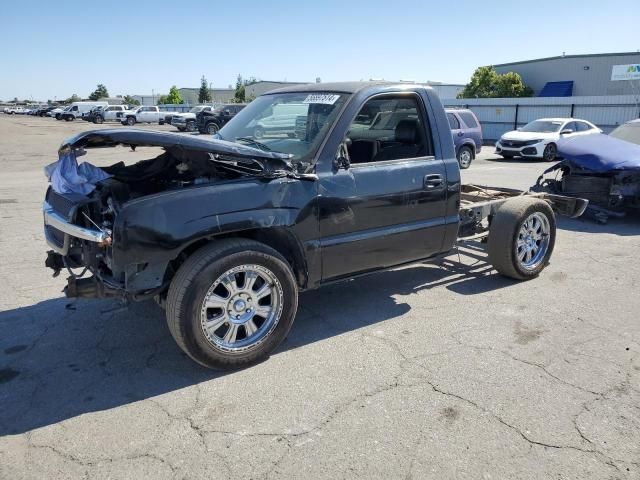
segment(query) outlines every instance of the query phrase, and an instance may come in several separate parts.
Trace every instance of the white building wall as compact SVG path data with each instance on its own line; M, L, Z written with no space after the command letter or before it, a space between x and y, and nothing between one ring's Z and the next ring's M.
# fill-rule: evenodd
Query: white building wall
M514 129L539 118L550 117L570 117L573 110L573 117L590 121L600 127L607 133L619 125L635 118L640 118L640 96L631 95L615 96L551 97L509 98L459 99L442 100L445 107L469 108L475 113L481 123L485 140L496 140L504 133Z

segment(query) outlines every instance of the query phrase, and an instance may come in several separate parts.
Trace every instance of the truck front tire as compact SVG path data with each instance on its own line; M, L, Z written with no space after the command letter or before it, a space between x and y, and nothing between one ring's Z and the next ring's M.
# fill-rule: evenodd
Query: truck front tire
M497 271L504 276L519 280L528 280L536 277L547 265L554 249L556 233L556 225L555 216L549 204L543 200L529 197L519 197L508 200L501 205L491 221L488 239L488 248L489 260Z
M284 340L292 325L297 311L298 291L294 275L287 261L275 250L261 243L246 239L224 239L212 243L198 250L181 265L170 285L166 305L167 322L172 335L181 349L195 361L208 368L226 369L243 367L264 360Z
M136 118L131 116L130 116L126 118L126 124L130 126L131 126L135 125L136 121Z

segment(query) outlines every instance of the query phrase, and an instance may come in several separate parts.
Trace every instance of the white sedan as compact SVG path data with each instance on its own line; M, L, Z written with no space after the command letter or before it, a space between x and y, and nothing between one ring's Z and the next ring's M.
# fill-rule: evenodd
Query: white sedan
M604 133L597 126L585 120L569 118L542 118L529 123L523 127L503 134L496 144L496 153L506 158L511 158L517 156L528 158L539 158L549 161L555 160L557 153L557 141L561 138L570 138L574 136L598 133Z

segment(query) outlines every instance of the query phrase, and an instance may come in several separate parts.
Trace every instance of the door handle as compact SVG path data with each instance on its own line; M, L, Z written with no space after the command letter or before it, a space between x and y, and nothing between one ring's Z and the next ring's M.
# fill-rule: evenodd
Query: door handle
M429 190L437 189L444 186L443 176L439 174L429 174L424 177L424 187Z

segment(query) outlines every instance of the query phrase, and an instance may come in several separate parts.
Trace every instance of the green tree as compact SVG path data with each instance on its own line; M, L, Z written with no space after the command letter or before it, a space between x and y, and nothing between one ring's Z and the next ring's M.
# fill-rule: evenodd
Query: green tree
M82 99L79 96L74 93L73 95L62 102L62 103L67 104L68 104L79 101Z
M132 97L133 96L125 95L124 94L123 99L124 103L130 105L140 105L140 102Z
M204 75L202 75L201 80L201 85L199 90L198 99L199 103L206 103L211 101L211 95L208 86L207 81Z
M180 104L184 103L180 93L177 87L178 86L173 85L170 89L168 94L169 95L161 97L166 101L159 103L170 104Z
M101 98L104 98L109 97L108 91L105 85L103 84L98 84L96 90L89 95L89 99L93 101L95 101Z
M532 89L526 86L518 73L510 72L503 74L498 74L493 67L478 67L473 74L470 81L458 96L458 98L499 98L522 97L528 97L533 95Z
M240 74L238 74L235 89L234 99L235 103L244 103L245 101L245 88L246 82L245 82Z

